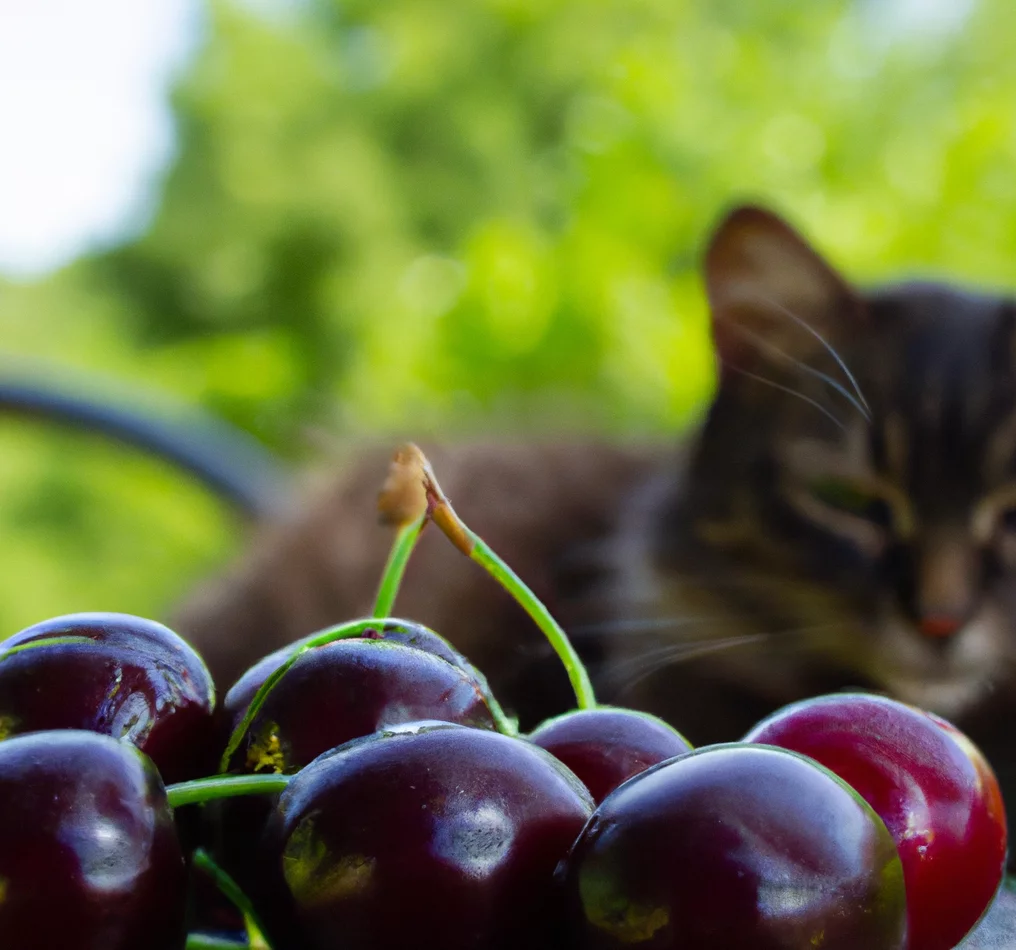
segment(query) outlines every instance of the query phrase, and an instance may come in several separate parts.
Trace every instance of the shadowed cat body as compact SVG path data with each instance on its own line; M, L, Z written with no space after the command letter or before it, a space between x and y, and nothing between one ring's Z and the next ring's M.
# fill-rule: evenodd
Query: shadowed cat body
M704 423L680 448L644 449L588 445L424 447L456 509L542 597L590 659L602 698L648 709L670 719L696 743L737 739L760 716L790 701L841 687L873 688L940 713L967 728L992 758L1006 785L1016 780L1008 733L1016 673L1016 306L1009 300L926 283L858 293L780 219L758 208L740 208L720 223L705 257L705 277L722 377ZM391 537L377 522L373 507L391 452L387 447L323 478L283 520L265 526L242 562L197 593L175 619L225 685L253 660L290 639L369 610ZM459 645L527 724L568 705L567 683L530 622L486 576L429 528L410 566L395 612L427 623Z

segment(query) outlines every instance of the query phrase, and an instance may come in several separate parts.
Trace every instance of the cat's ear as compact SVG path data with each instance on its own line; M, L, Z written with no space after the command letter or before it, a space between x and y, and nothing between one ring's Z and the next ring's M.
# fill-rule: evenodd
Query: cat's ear
M805 362L825 348L823 341L833 348L843 336L857 331L863 308L859 298L849 286L798 233L777 216L759 207L745 206L732 211L717 227L705 257L705 281L712 314L714 341L723 363L743 368L757 364L760 359L779 362L794 361Z

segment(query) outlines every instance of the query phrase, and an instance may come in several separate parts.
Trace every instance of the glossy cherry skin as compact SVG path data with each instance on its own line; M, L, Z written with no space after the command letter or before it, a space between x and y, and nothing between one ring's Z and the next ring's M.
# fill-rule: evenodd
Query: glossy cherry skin
M129 741L152 758L167 784L209 773L214 761L214 689L209 672L193 649L170 629L154 621L130 615L113 613L83 613L53 618L32 626L0 643L0 652L38 640L59 637L83 637L90 641L37 646L14 653L0 661L0 737L57 728L86 729Z
M559 947L559 905L553 873L592 811L592 802L582 784L549 754L525 741L491 732L441 724L423 724L360 740L323 756L298 774L283 794L266 834L271 871L289 896L303 932L295 945L322 950L333 947L354 950L506 950Z
M84 950L180 950L184 946L185 866L162 781L152 763L130 744L88 731L62 730L27 734L0 743L0 942L5 950L49 950L60 947Z
M586 950L714 950L721 949L784 950L815 947L829 950L904 950L906 916L901 863L887 830L867 804L842 781L800 755L769 747L732 744L706 747L649 769L624 784L602 801L561 868L576 946Z
M480 688L465 672L431 653L383 640L353 638L314 648L301 656L271 690L254 718L233 763L243 771L295 772L321 754L351 740L397 724L422 719L436 719L493 730L494 721ZM243 714L235 704L236 695L232 689L223 704L228 717L236 720Z
M421 624L403 620L390 620L374 629L369 629L359 637L351 639L384 640L388 642L418 649L442 658L475 680L485 698L490 694L485 677L443 637ZM321 634L316 633L292 643L266 656L249 668L228 691L223 704L230 731L237 726L247 707L267 678L308 641Z
M1006 854L1006 820L999 786L983 755L955 728L916 709L884 697L865 694L836 694L789 705L756 725L744 739L796 750L822 763L856 789L884 821L896 843L902 859L908 901L910 950L949 950L957 945L987 909L1003 877Z
M529 740L548 751L572 770L586 786L597 804L623 782L650 767L673 757L691 751L692 747L683 736L662 720L648 714L620 708L600 707L595 709L570 712L546 721L529 735Z
M433 718L492 730L495 726L480 685L463 670L432 653L386 640L354 638L316 647L301 656L271 690L231 762L231 771L294 773L321 754L351 740L408 721ZM225 802L219 807L219 840L214 846L218 857L244 888L250 888L253 851L273 802L260 796ZM251 681L245 675L224 698L225 721L240 722L252 694ZM264 668L259 673L262 682L272 669Z

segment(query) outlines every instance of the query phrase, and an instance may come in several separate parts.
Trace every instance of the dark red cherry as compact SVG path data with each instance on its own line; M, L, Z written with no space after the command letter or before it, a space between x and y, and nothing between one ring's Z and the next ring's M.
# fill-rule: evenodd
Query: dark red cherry
M465 672L433 654L384 640L354 638L334 642L305 652L268 693L234 758L234 767L244 771L295 772L321 754L341 744L392 725L422 719L436 719L493 730L493 719L478 684ZM238 721L244 713L238 699L249 690L244 677L225 698L224 707L228 719Z
M381 640L421 650L442 658L474 679L486 698L489 692L485 677L443 637L423 625L403 620L389 620L367 631L360 637L351 639ZM320 635L316 633L292 643L266 656L249 668L228 691L223 704L230 731L237 726L247 707L267 678L308 641Z
M902 859L909 915L909 950L951 950L986 911L1003 877L1007 843L1005 816L999 785L985 759L971 742L953 727L914 708L880 696L863 694L836 694L789 705L755 726L744 740L776 745L803 753L822 763L854 787L881 817L893 836Z
M87 731L62 730L31 733L0 742L0 944L6 950L140 950L182 950L186 881L185 866L161 778L150 761L129 744Z
M583 950L715 950L719 948L857 950L904 950L906 915L900 859L886 828L860 796L827 770L794 753L763 746L723 745L707 747L651 768L620 786L599 806L561 868L575 945Z
M662 720L648 714L622 708L600 707L595 709L570 712L546 721L530 734L529 739L549 752L566 765L583 781L597 803L626 780L652 766L678 755L691 751L692 747L678 732Z
M592 803L583 785L549 754L525 741L490 732L442 724L422 724L357 741L323 756L296 775L284 793L267 831L269 865L280 890L287 892L306 941L280 945L357 950L510 950L560 946L554 871L592 812Z
M434 654L386 640L356 638L336 641L303 653L272 689L231 760L232 771L294 773L324 752L349 741L407 721L435 719L490 729L495 726L480 684L460 668ZM253 852L272 803L261 796L221 803L216 856L244 887L251 887L250 872ZM225 721L238 723L243 717L255 677L245 675L224 698ZM258 676L262 682L277 665L261 667Z
M0 737L57 728L86 729L129 741L152 758L167 783L194 778L214 768L214 687L206 667L193 649L171 630L156 622L131 615L111 613L82 613L49 619L30 627L0 643L0 652L48 638L84 638L88 641L41 645L10 654L0 661Z

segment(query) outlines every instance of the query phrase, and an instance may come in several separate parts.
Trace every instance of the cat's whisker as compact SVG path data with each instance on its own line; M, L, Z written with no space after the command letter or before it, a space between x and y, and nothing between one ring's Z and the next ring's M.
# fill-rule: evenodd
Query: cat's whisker
M617 695L621 695L631 690L650 676L679 663L686 663L732 649L796 637L802 641L797 647L820 646L811 639L818 633L842 627L842 621L828 623L786 628L779 630L711 639L707 638L668 644L654 650L641 652L637 657L611 665L609 670L598 677L601 683Z
M805 645L817 648L821 645L816 635L825 632L831 632L845 627L845 622L837 620L826 623L787 628L782 630L772 631L767 634L773 640L796 637L800 638L809 637Z
M811 325L780 302L756 290L756 296L763 301L791 320L815 338L829 354L844 373L854 390L858 398L867 410L870 418L871 407L864 395L856 379L847 366L843 359L832 345Z
M601 665L602 669L596 677L600 683L614 690L623 691L631 687L630 677L634 675L636 683L653 672L668 666L670 662L659 662L665 659L669 661L677 655L683 655L687 650L695 648L684 644L669 644L652 650L642 651L637 655L623 661L607 661Z
M867 405L862 403L839 382L832 377L805 362L794 357L760 335L741 325L737 325L734 329L761 351L773 355L830 386L851 404L867 422L871 422L871 414Z
M747 377L798 398L811 405L823 414L841 430L846 431L846 425L830 411L815 400L799 391L781 384L728 363L731 369Z
M667 658L669 662L657 667L661 669L672 661L679 659L692 659L735 647L756 643L769 638L772 634L760 632L719 638L711 637L667 643L654 649L641 651L638 655L622 661L612 663L611 672L623 676L626 671L642 668L647 665L655 665L658 659Z
M624 694L655 673L679 662L687 662L737 647L754 645L768 639L770 634L759 633L698 642L673 644L645 653L631 660L615 665L599 679L609 689L617 695Z

